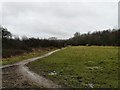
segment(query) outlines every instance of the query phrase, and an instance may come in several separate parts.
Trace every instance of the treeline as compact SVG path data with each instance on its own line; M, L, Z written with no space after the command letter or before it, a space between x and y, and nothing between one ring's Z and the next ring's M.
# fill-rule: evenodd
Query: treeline
M40 48L48 48L46 47L54 48L55 47L60 48L64 46L64 45L63 41L59 40L54 40L40 39L30 38L26 40L14 39L3 38L2 44L3 52L3 56L2 54L3 58L5 57L9 57L13 55L19 55L26 52L29 53L27 52L32 52L33 49Z
M24 36L21 40L19 37L17 37L13 36L6 28L0 27L0 31L2 32L2 54L3 58L4 58L16 55L22 54L26 52L33 52L31 51L35 48L40 48L55 47L59 48L64 47L69 45L73 46L84 45L89 46L93 45L102 46L119 46L120 44L120 30L116 30L116 29L111 30L97 31L92 33L88 32L87 34L81 34L78 32L75 33L74 36L69 39L65 40L58 40L57 38L53 37L52 37L48 39L31 38L28 38Z
M118 30L114 29L112 30L108 29L110 30L98 31L92 33L88 32L87 34L81 34L78 32L77 31L74 35L74 37L73 37L68 40L67 41L67 45L74 45L72 46L76 45L75 46L81 45L85 45L89 46L93 45L102 46L120 46L120 29Z
M19 55L25 53L32 52L33 49L42 48L48 48L48 47L52 48L57 47L55 48L60 48L64 46L64 42L66 41L63 40L58 40L54 37L49 38L51 39L47 39L31 38L27 38L27 36L22 37L22 39L20 39L17 35L17 37L11 34L11 32L9 32L6 28L0 27L0 31L2 31L2 57L4 58L12 56Z

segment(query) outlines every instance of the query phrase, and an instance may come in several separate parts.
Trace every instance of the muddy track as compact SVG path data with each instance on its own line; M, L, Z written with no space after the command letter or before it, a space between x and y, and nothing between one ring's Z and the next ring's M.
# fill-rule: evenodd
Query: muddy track
M1 67L0 68L2 68L3 71L3 88L6 88L6 87L9 88L12 85L10 84L10 86L9 85L5 87L6 83L7 82L8 85L9 81L7 81L7 79L9 80L9 78L8 77L4 79L5 76L6 74L7 76L9 75L9 77L12 77L12 79L11 80L13 80L12 84L15 84L15 85L13 85L13 87L15 86L15 87L19 88L20 85L21 85L22 88L22 85L21 84L22 84L23 81L25 82L27 82L28 86L27 85L25 86L26 87L27 86L28 87L29 86L29 87L32 87L33 88L34 86L38 86L38 87L45 87L45 88L60 88L61 86L60 85L56 85L54 82L45 78L43 76L40 76L32 71L29 70L29 68L25 65L28 64L28 63L46 57L60 50L60 49L48 53L39 57L35 57L35 58L28 59L17 63L19 63L11 64L11 65L6 65ZM15 79L14 78L13 75L12 76L10 76L10 73L12 73L12 74L15 73L16 79L17 81L14 82ZM21 79L20 79L17 77L17 74L18 76L21 76ZM19 85L20 82L22 83ZM9 72L8 74L7 72ZM21 81L23 79L23 81ZM16 83L18 83L18 85ZM23 88L25 87L23 86ZM32 86L32 85L34 85ZM7 73L7 74L6 73ZM16 86L15 85L16 85ZM18 86L18 87L17 86Z

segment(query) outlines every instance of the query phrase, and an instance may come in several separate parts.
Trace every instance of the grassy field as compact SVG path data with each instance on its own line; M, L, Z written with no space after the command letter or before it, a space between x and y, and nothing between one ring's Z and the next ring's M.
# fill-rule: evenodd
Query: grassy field
M44 54L56 49L57 48L42 48L38 50L34 50L34 51L30 53L26 53L22 55L14 56L13 56L9 58L3 58L1 64L2 62L2 65L12 64L17 62L31 58L43 55Z
M100 46L76 46L72 47L68 47L65 49L55 53L50 56L47 57L42 59L28 64L29 68L39 74L54 81L54 82L63 86L63 87L86 88L84 87L97 88L117 88L118 86L118 47L112 47L104 46L106 47Z

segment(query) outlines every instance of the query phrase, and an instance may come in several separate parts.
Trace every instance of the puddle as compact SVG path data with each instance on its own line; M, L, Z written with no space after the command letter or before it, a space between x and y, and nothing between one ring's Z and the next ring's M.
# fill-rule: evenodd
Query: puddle
M52 71L54 72L50 72L48 75L54 76L52 75L57 75L56 71Z

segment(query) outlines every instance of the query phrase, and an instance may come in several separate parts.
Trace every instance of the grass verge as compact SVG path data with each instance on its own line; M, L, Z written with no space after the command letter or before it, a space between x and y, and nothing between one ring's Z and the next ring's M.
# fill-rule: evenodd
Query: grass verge
M49 52L56 49L57 48L39 48L41 49L33 50L34 51L29 53L25 53L22 55L15 56L8 58L3 58L2 61L2 65L12 64L17 62L31 58L35 57L40 56Z

